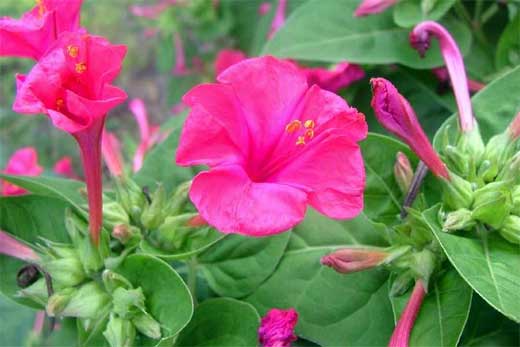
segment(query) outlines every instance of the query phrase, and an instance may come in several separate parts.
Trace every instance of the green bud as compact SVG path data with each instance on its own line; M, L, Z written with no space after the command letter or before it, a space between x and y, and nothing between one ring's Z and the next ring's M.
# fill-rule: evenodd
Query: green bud
M133 289L127 289L120 287L114 290L112 294L113 302L113 312L124 318L130 318L141 312L145 312L145 303L144 305L145 298L141 288Z
M499 172L499 171L513 154L514 147L508 134L506 133L502 133L491 138L488 142L485 149L484 160L489 163L487 169L481 167L480 169L482 176L485 181L489 182L493 181Z
M111 347L130 347L134 346L134 342L136 335L136 331L134 325L129 320L120 318L113 314L111 314L107 325L103 335L109 343Z
M108 309L110 302L110 296L95 282L88 282L80 287L73 295L67 305L61 312L60 316L71 317L90 318L95 319L101 316Z
M427 289L429 280L434 271L437 266L437 258L434 253L427 249L424 249L421 251L413 253L410 262L409 267L413 274L415 278L419 278L423 280Z
M495 229L499 229L502 225L506 217L510 214L512 207L512 198L510 190L510 183L501 181L488 184L474 192L474 198L472 217L476 220L489 225Z
M518 216L520 216L520 185L518 185L514 187L512 191L512 205L513 203L512 213Z
M485 151L485 146L483 141L477 124L476 123L473 130L469 132L461 134L457 144L457 148L472 162L471 166L479 165L484 155Z
M103 203L103 223L108 229L112 229L115 225L122 224L129 224L130 222L128 214L120 203L110 199L104 196Z
M112 230L112 237L118 240L124 245L133 244L139 242L141 239L141 233L139 228L126 224L120 224L115 226Z
M116 192L118 197L118 201L130 217L135 221L140 221L140 217L146 203L146 199L144 194L141 188L132 180L128 178L117 182L116 187Z
M447 232L468 229L474 227L476 224L472 217L472 212L467 209L463 208L449 213L447 215L443 225L443 231Z
M150 230L155 229L160 226L163 222L166 216L166 193L164 188L162 184L159 184L157 188L153 194L151 198L152 203L146 206L141 216L141 221L142 225L146 228Z
M499 234L505 239L511 243L518 244L520 245L520 216L509 215L505 220L501 229L499 229Z
M58 286L71 287L82 283L87 277L83 267L83 265L76 250L70 246L57 244L52 244L51 248L48 251L47 255L43 256L42 263L43 268L49 273L53 280Z
M403 271L395 278L392 284L390 291L390 296L393 297L397 297L402 295L406 293L411 286L413 285L414 281L411 271Z
M192 182L191 180L182 183L178 186L171 199L169 200L167 209L168 211L167 216L171 216L179 214L182 212L185 205L188 200L188 194L191 187Z
M440 181L442 185L443 189L443 200L446 207L451 210L457 210L463 208L469 208L473 201L473 193L472 184L459 176L455 174L450 172L450 181L445 180L441 179Z
M135 316L132 320L132 322L140 333L151 338L156 340L161 338L161 327L159 323L150 315L146 313L140 313Z
M44 278L40 278L35 282L31 285L18 291L16 295L17 297L26 298L31 300L43 306L45 306L48 300L48 292L46 287L46 283Z
M509 181L516 185L520 184L520 150L507 162L502 170L497 177L497 180Z
M195 228L188 226L187 224L193 217L197 215L196 213L189 213L171 217L167 217L163 224L158 229L153 231L150 235L150 240L154 245L163 250L170 251L178 249L182 249L190 236L194 236Z
M102 278L105 288L108 292L113 293L116 289L121 287L125 289L131 289L132 287L131 283L123 276L117 273L107 269L108 270L104 270L102 274Z
M71 300L73 296L79 291L75 288L65 288L53 294L48 300L46 307L47 316L48 315L52 317L60 315L65 309Z
M465 177L469 176L470 170L469 162L467 156L462 153L458 148L450 145L449 145L444 148L443 155L446 163L448 167L459 175Z

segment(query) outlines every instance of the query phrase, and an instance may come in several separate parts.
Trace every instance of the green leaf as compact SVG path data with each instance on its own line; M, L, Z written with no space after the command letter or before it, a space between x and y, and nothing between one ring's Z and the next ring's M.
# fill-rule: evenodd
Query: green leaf
M179 347L188 347L195 346L202 347L206 346L231 347L248 347L257 345L257 332L260 318L254 307L247 303L228 298L209 299L198 306L190 323L181 333L175 345Z
M436 278L431 285L428 293L424 300L410 337L410 346L456 346L459 340L465 325L470 309L472 294L472 290L458 274L454 269L449 269L447 272L442 274L440 278ZM393 305L396 322L397 322L409 299L410 293L391 299Z
M221 296L226 296L239 298L247 295L254 291L274 270L278 264L289 239L289 231L275 236L259 238L248 237L240 235L229 235L225 238L201 254L198 259L205 277L210 287Z
M510 66L515 66L520 65L520 11L513 20L509 22L505 30L503 31L498 43L496 51L495 62L497 69L501 69Z
M117 271L127 278L135 288L141 287L146 298L146 303L147 311L161 324L163 337L161 341L169 340L180 332L189 322L193 313L193 302L189 290L179 275L167 263L163 261L148 255L139 254L135 254L126 258L122 265ZM143 338L143 344L147 346L152 345L156 345L158 341Z
M0 310L2 318L2 324L0 324L0 346L24 346L27 342L32 329L36 311L26 307L17 304L0 295Z
M263 316L272 307L284 308L293 307L299 312L299 322L296 328L297 334L303 338L328 346L361 346L368 345L381 346L386 345L392 332L393 322L392 310L387 293L387 272L383 270L372 270L346 275L337 273L333 270L320 264L320 257L346 245L359 245L363 244L384 245L379 233L364 215L349 221L342 222L329 219L310 209L306 219L293 230L288 248L276 270L247 300L253 304Z
M386 64L399 63L416 68L429 68L442 65L442 59L436 40L432 40L432 46L424 59L420 58L418 53L409 45L409 29L398 27L394 24L391 11L386 11L380 14L359 18L353 17L353 13L359 2L348 0L311 0L298 8L288 19L286 23L268 43L264 48L264 54L272 54L277 56L297 59L321 61L335 63L346 60L353 63L370 64ZM469 30L461 24L454 21L443 22L451 32L463 52L467 52L471 43L471 35Z
M423 21L430 20L436 21L443 17L450 9L455 4L456 0L402 0L395 5L393 11L393 17L396 24L402 27L409 28Z
M449 260L459 273L476 292L493 307L511 319L520 322L520 273L520 272L511 270L520 268L520 258L518 254L518 247L506 241L494 233L488 235L483 234L482 238L478 238L475 231L473 235L466 233L462 235L443 233L438 217L439 205L423 212L424 218L441 245Z

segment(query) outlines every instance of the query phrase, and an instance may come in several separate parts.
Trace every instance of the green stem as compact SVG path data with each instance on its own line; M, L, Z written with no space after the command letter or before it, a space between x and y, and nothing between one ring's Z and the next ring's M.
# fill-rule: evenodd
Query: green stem
M198 265L195 257L193 257L193 258L187 261L188 272L187 281L188 287L193 298L193 301L194 305L197 305L197 295L196 291L197 283L197 269Z

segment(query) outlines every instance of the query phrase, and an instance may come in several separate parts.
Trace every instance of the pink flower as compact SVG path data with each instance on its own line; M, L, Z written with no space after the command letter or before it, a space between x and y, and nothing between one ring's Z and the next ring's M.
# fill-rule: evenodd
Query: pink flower
M270 11L271 7L271 3L267 2L263 2L259 5L258 10L258 14L261 16L265 15Z
M308 87L305 74L292 64L267 56L246 60L231 67L219 75L217 84L204 84L195 87L184 96L183 101L192 108L182 132L176 158L178 165L186 166L206 164L211 170L199 173L194 179L189 195L203 219L223 232L259 236L274 234L287 230L301 221L304 217L307 204L331 218L352 218L362 210L365 175L361 153L357 142L365 138L368 129L363 115L352 108L341 98L316 86Z
M446 29L439 24L433 21L426 21L416 25L410 34L410 44L423 56L430 46L431 34L439 40L441 52L447 69L449 74L456 99L459 113L459 121L462 132L466 133L471 131L474 127L475 120L473 114L468 87L468 82L461 53L455 41Z
M421 280L417 280L410 298L403 312L393 333L388 346L391 347L409 347L409 338L426 293L424 286Z
M445 83L449 81L449 75L448 70L444 67L441 67L432 69L433 73L441 83ZM468 80L468 87L471 92L477 92L484 88L485 86L486 85L482 83L477 81L471 80Z
M285 23L285 16L287 4L287 0L278 0L278 4L271 26L270 30L268 34L268 39L271 39L275 34Z
M36 151L33 147L23 147L25 148L18 149L9 159L5 169L1 172L10 175L39 176L44 170L38 163L38 155ZM28 192L26 190L6 181L2 181L2 195L11 196L22 195Z
M407 143L410 147L435 175L449 180L449 174L447 168L433 148L422 128L418 120L412 107L408 102L388 80L381 78L371 78L373 98L371 104L379 123L389 131Z
M515 140L519 138L520 136L520 112L518 112L516 116L508 128L508 131L512 140Z
M72 160L69 156L65 156L58 160L54 166L53 170L56 174L64 176L68 178L77 180L81 179L79 177L74 170L73 166L72 165Z
M298 312L292 308L287 310L275 309L271 309L261 320L260 326L258 331L259 341L262 347L290 347L292 343L298 338L294 333L294 329L298 321Z
M302 68L307 75L307 80L310 85L315 84L326 90L336 93L341 89L347 87L352 83L365 77L365 74L363 70L359 65L351 64L347 62L343 62L338 64L331 70L319 67L315 68Z
M32 58L36 60L40 58L58 37L60 33L67 31L74 31L79 28L80 12L82 0L37 0L36 5L31 11L27 12L19 19L14 19L7 17L0 18L0 56L11 56Z
M105 130L102 136L102 144L101 146L103 158L111 174L115 177L121 177L124 171L124 167L120 143L117 137L114 133L109 132Z
M228 49L224 49L219 51L215 60L215 72L217 76L229 67L248 58L247 57L246 54L239 50Z
M184 49L182 39L179 33L177 31L174 35L175 58L175 64L173 69L172 74L178 76L187 75L189 72L186 66Z
M141 140L133 159L133 171L136 172L141 169L146 153L159 141L161 136L159 126L150 126L148 120L148 116L145 105L142 99L136 98L131 101L129 107L137 121L140 133L140 138Z
M17 112L27 114L36 114L43 113L49 116L56 127L71 134L76 140L80 147L89 202L90 229L93 240L97 243L102 221L101 136L106 115L109 110L126 100L126 92L110 84L118 76L127 47L113 45L104 38L82 32L64 33L31 70L27 76L17 75L17 93L13 108Z
M361 271L375 267L382 263L389 255L387 252L375 249L365 249L343 248L345 249L340 249L332 253L321 258L321 264L332 268L340 273L349 273Z
M170 7L178 4L181 1L175 0L159 0L156 4L152 5L131 5L129 8L131 13L136 16L149 18L150 19L155 19L159 16Z
M4 231L0 230L0 254L3 254L12 257L27 261L33 261L38 260L38 256L32 249L16 239Z
M357 17L380 13L384 11L388 8L394 5L398 0L363 0L357 8L353 14Z
M413 180L414 172L410 162L407 156L403 152L398 152L397 155L396 161L394 165L394 177L400 188L403 193L407 193L411 185Z

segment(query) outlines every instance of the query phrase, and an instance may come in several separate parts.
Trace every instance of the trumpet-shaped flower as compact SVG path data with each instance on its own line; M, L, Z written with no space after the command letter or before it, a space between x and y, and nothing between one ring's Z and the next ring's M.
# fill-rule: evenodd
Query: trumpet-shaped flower
M5 169L1 172L10 175L39 176L44 170L38 163L38 155L36 151L33 147L26 147L17 150L9 159ZM3 180L1 190L2 195L10 196L26 194L26 190L11 183Z
M258 332L259 341L262 347L290 347L292 342L294 342L297 338L294 332L295 327L298 321L298 312L292 308L287 310L276 309L272 309L262 318Z
M109 110L126 100L126 92L110 84L118 76L127 47L113 45L103 38L80 31L72 33L64 33L38 62L27 76L17 75L17 94L13 107L14 111L25 114L34 114L45 113L52 121L54 126L71 134L79 144L84 170L84 174L88 192L90 224L90 228L93 240L97 242L102 222L101 165L101 136L106 115Z
M365 175L362 157L357 142L365 138L368 129L364 116L338 96L315 86L309 87L304 73L291 63L268 56L246 60L234 65L219 75L217 84L204 84L195 87L184 96L183 101L192 108L183 129L176 157L177 164L184 166L205 164L211 168L195 176L189 195L203 219L223 232L260 236L279 233L292 227L303 220L307 203L329 217L342 219L355 217L362 209Z
M33 9L26 13L19 19L15 19L7 17L0 18L0 56L11 56L31 58L36 60L40 58L58 37L62 32L71 31L79 29L80 12L82 0L37 0L36 5Z

